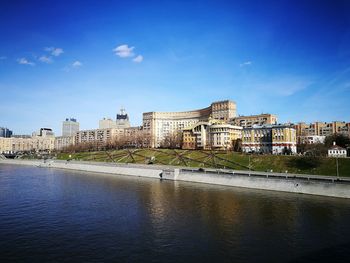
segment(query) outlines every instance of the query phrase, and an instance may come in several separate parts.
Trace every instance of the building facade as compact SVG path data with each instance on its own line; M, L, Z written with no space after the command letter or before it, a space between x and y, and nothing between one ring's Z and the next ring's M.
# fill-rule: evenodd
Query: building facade
M12 153L12 144L13 138L10 138L0 137L0 154L7 153L5 154Z
M248 153L254 152L255 153L260 153L283 154L290 153L294 154L297 152L296 147L296 131L293 127L284 125L266 125L262 126L254 126L250 128L244 128L242 134L242 151Z
M91 143L95 143L99 145L105 144L111 142L118 136L123 136L124 134L124 129L110 128L112 129L102 129L84 130L77 132L74 137L74 144Z
M122 129L129 128L130 126L129 116L126 112L124 108L121 108L120 113L119 112L116 116L116 120L115 121L110 118L103 118L103 119L99 121L99 129L106 129L115 128Z
M209 107L197 110L180 112L151 112L143 113L143 128L151 137L151 146L156 148L160 146L163 140L168 136L174 135L185 128L189 127L201 121L207 122L211 118L221 120L226 122L230 120L236 116L236 103L230 100L221 101L212 103Z
M109 118L104 118L100 120L99 121L99 129L107 129L116 128L116 122L113 120Z
M29 152L34 151L36 152L47 151L49 152L55 149L55 138L52 129L46 128L41 128L38 132L34 132L32 136L17 136L9 138L0 138L0 153L10 153Z
M129 117L124 108L121 108L120 113L116 115L116 128L121 129L125 128L129 128L130 126L130 124Z
M9 138L12 136L13 132L7 128L3 127L0 127L0 137Z
M62 136L66 137L69 136L74 136L76 132L80 131L79 130L79 122L77 122L77 120L73 118L66 118L66 119L62 124Z
M297 138L297 142L299 143L306 144L323 144L325 141L326 136L308 135L310 136L299 136L299 138Z
M182 134L182 149L214 149L227 150L232 149L235 141L241 138L241 132L243 128L238 126L235 126L225 123L212 122L199 122L195 124L190 127L183 129Z
M75 143L74 138L76 137L74 136L58 136L60 137L55 137L55 147L54 145L55 150L61 150L70 146L74 145Z
M335 144L337 143L333 142L333 144L328 150L328 157L334 157L339 158L337 157L343 158L347 157L347 151L346 149L341 147Z
M298 143L302 143L302 139L306 136L325 136L323 137L329 136L335 134L342 134L350 137L350 123L343 122L337 121L333 121L335 122L316 122L308 124L302 122L300 123L295 124L294 127L296 130Z
M232 120L232 124L246 128L254 127L252 126L254 125L260 125L258 126L267 125L273 125L277 124L277 119L278 121L277 115L271 114L258 114L260 115L240 116L236 117Z

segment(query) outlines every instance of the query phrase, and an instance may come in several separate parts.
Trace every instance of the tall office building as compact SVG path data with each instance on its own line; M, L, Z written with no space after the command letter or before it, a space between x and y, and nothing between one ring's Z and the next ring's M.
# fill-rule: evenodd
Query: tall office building
M121 108L120 111L120 113L116 115L116 128L120 128L118 129L125 128L129 128L130 126L129 117L124 108Z
M62 124L62 136L74 136L77 131L78 133L79 129L79 122L77 122L77 120L73 118L66 118L66 119Z
M0 137L10 138L11 137L13 132L7 128L1 127L0 128Z
M129 128L130 126L129 117L124 108L121 108L119 113L116 115L116 119L115 121L110 118L104 118L99 121L99 129L109 129L113 128L122 129Z

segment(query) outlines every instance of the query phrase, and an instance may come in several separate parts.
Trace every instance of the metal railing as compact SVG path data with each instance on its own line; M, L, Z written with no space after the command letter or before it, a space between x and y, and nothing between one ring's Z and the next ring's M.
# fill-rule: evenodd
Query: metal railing
M204 169L202 168L198 169L194 169L182 168L179 172L188 172L200 174L225 175L236 176L257 177L261 178L280 179L294 180L313 181L318 181L343 183L350 184L350 178L344 177L327 176L317 175L300 174L280 173L265 172L251 171L229 170L219 169Z

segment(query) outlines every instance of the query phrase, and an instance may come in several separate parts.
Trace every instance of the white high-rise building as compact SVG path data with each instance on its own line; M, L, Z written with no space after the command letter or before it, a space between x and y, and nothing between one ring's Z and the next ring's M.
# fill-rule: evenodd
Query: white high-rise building
M79 129L79 122L77 122L77 120L73 118L66 118L66 119L62 124L62 136L74 136L77 131L78 133Z

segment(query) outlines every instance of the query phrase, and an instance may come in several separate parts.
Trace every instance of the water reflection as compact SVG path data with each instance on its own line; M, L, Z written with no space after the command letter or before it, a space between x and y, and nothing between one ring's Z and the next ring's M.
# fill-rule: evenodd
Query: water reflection
M344 245L350 243L350 209L349 200L217 186L182 182L160 181L152 179L106 175L27 167L0 165L0 260L69 261L108 261L129 262L140 261L167 262L208 262L212 261L229 262L239 262L256 261L263 262L304 261L320 252L320 260L336 246L342 248L333 261L340 260L350 249Z

